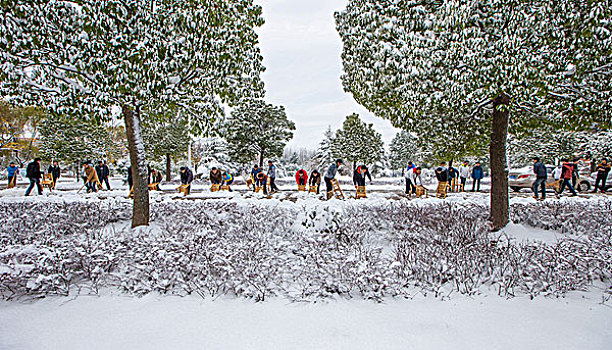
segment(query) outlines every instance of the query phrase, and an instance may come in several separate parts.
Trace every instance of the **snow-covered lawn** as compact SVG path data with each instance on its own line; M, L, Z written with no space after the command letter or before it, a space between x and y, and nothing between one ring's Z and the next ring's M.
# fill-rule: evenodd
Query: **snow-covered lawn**
M509 299L481 296L471 298L457 297L445 302L434 298L393 299L378 303L359 300L336 300L319 303L290 303L285 300L273 299L260 303L237 299L202 300L196 297L172 297L151 295L140 298L113 296L66 298L54 298L31 302L0 302L0 348L17 350L72 349L148 349L407 349L425 350L429 349L564 350L608 350L612 341L612 307L599 304L598 296L574 292L566 298L517 298Z
M172 193L151 192L151 228L130 230L131 201L125 198L126 188L114 183L115 190L89 194L77 194L77 183L53 194L23 198L23 189L0 190L0 297L0 349L167 349L373 348L378 349L608 349L611 340L612 256L612 201L606 196L552 199L539 203L528 197L511 198L511 223L499 233L487 233L488 194L482 193L455 193L446 198L408 199L391 192L372 192L366 200L323 201L309 193L281 192L268 199L261 194L229 192L211 193L201 184L203 191L186 197Z

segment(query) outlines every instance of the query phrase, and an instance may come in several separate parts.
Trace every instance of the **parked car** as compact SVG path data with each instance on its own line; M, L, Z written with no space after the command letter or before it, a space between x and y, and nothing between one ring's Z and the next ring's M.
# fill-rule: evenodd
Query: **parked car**
M527 166L522 168L510 170L509 175L508 182L509 186L513 191L518 192L522 189L526 188L531 189L533 183L536 179L536 176L533 172L533 166ZM551 174L555 167L551 165L546 165L548 177L546 182L547 188L551 185L556 181Z
M588 188L586 189L582 189L582 185L580 191L586 191L591 189L594 188L596 180L597 172L595 172L590 175L581 175L580 179L580 183L584 182L588 182ZM605 190L608 191L612 188L612 173L611 171L608 175L607 180L605 186Z
M533 171L533 166L528 166L518 169L514 169L509 172L509 178L508 180L509 186L513 191L518 192L522 189L526 188L531 189L532 184L537 179ZM588 191L594 186L595 178L590 176L581 175L576 185L576 190L580 192ZM555 190L554 185L556 181L552 176L552 172L556 167L552 165L546 165L548 176L546 183L548 188ZM612 180L610 176L607 179Z

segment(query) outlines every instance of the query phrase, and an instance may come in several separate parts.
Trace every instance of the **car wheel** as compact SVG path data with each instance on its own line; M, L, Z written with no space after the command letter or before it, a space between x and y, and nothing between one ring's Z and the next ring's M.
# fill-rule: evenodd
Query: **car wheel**
M510 188L515 192L520 192L521 188L521 187L514 186Z
M580 182L577 187L579 187L575 189L580 192L585 192L589 191L591 186L589 182L585 181L581 182Z

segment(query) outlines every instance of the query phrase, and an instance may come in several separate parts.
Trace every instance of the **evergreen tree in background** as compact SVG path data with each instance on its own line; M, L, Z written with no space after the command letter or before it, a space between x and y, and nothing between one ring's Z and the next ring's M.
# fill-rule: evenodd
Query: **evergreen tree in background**
M341 129L337 130L333 143L333 149L337 150L337 155L353 165L354 170L358 164L357 163L371 165L382 159L384 151L382 139L382 135L373 129L373 125L362 122L358 114L352 114L346 118Z
M226 141L220 137L210 137L208 138L198 139L192 143L192 159L194 166L195 173L199 173L201 167L205 166L204 175L207 176L207 172L214 166L233 173L239 168L232 162L228 153L228 146Z
M19 157L24 161L34 158L37 154L38 150L35 142L39 135L39 129L40 123L48 116L42 108L34 107L30 106L22 107L15 106L0 99L0 148L6 148L20 151Z
M324 134L323 140L319 144L318 148L314 156L312 157L313 167L317 169L321 172L322 171L331 165L338 156L338 151L335 147L334 141L335 137L335 131L332 130L331 126L328 127Z
M77 173L81 162L88 161L95 163L100 160L112 160L120 155L120 148L112 139L110 134L106 128L91 121L68 116L49 116L41 122L40 131L41 138L39 142L39 150L41 157L45 160L50 162L56 160L61 163L68 164L76 164Z
M283 155L283 150L288 141L292 139L296 124L288 119L284 107L268 104L261 100L249 100L231 112L231 118L223 125L223 135L229 146L229 154L233 161L243 165L251 162L256 158L259 165L263 167L264 159L279 158Z
M420 151L417 142L417 137L403 130L395 135L390 144L389 151L389 161L390 165L393 170L402 169L402 176L404 176L404 171L407 165L408 161L419 162Z
M583 156L588 151L597 162L604 158L609 160L612 155L612 132L599 131L593 132L557 132L550 130L540 130L537 135L527 136L520 138L511 135L508 140L508 156L511 167L516 168L523 166L531 165L531 158L538 155L545 163L556 165L562 157L572 158L576 155Z
M188 133L188 125L186 120L176 117L170 123L151 125L144 128L143 133L143 138L145 142L145 150L149 159L154 160L165 159L166 177L166 181L170 181L172 177L171 161L186 156L191 139Z

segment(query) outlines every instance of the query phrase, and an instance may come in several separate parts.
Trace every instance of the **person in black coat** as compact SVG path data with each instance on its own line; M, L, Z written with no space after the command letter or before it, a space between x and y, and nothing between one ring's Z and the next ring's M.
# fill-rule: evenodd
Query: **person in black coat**
M181 184L183 185L187 185L187 193L185 194L189 194L190 192L191 183L193 182L193 175L192 171L188 168L184 166L180 168L180 172Z
M132 189L133 185L133 181L132 168L131 166L128 166L127 171L127 181L130 189Z
M25 196L29 196L29 195L36 184L39 196L43 194L42 187L40 183L42 174L40 167L41 158L35 158L33 162L29 163L26 170L26 176L29 178L30 184L26 191Z
M532 185L532 190L534 194L534 197L537 201L538 197L538 186L541 190L541 197L543 201L546 196L546 181L548 176L546 168L540 161L539 157L533 157L534 165L534 174L536 175L536 179Z
M151 186L151 189L154 190L161 191L160 184L162 180L163 177L160 171L153 169L152 168L151 175L151 184L149 185L154 185L156 186Z
M436 177L439 182L448 182L450 177L450 174L448 169L446 166L446 162L441 162L441 165L437 168L435 170Z
M601 193L605 193L606 189L606 184L608 175L611 169L610 165L607 161L607 159L602 159L601 163L596 168L597 172L595 185L592 193L596 193L599 188ZM599 185L601 182L601 186Z
M361 186L365 186L365 183L366 175L369 179L372 183L372 179L368 169L365 165L359 165L355 170L353 176L353 180L354 184L356 187Z
M312 171L312 172L309 179L310 186L316 186L316 194L319 194L319 190L321 181L321 175L316 169Z
M436 191L439 197L446 198L447 192L448 183L450 176L449 171L446 165L446 162L441 162L441 165L437 168L435 170L436 177L438 181L438 185Z
M110 174L110 170L109 170L108 166L101 161L99 161L97 166L95 168L98 178L101 183L103 182L105 183L108 190L111 190L108 179Z
M571 182L573 187L576 188L577 182L580 177L579 173L579 169L580 157L577 156L573 158L571 163L572 167L572 178Z
M49 166L47 172L51 174L53 183L53 188L55 188L56 184L56 183L61 175L61 170L59 166L57 161L53 161L52 165Z

